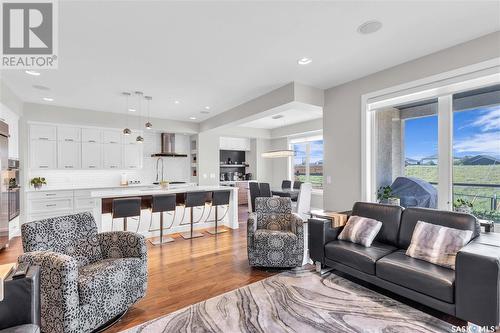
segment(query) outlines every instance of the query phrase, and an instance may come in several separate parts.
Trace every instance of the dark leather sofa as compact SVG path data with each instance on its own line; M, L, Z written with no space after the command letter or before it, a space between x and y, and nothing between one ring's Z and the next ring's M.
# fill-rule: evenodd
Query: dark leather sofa
M422 208L403 208L398 206L370 203L356 202L351 214L375 219L381 221L383 225L371 247L367 248L350 242L343 241L336 239L343 227L332 228L330 221L321 219L309 219L309 253L312 260L380 287L432 308L454 316L460 319L482 326L497 326L500 321L500 234L480 234L480 225L473 215ZM456 271L406 256L405 253L410 243L415 225L419 220L438 225L473 231L473 239L458 253L456 261Z

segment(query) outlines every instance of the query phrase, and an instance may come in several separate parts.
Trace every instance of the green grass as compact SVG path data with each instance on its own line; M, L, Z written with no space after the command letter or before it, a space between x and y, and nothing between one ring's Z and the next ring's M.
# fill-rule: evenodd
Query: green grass
M322 189L323 185L323 176L321 175L311 175L309 178L309 182L311 182L313 187L314 188L318 189ZM306 176L304 175L296 175L295 178L302 182L306 182Z
M500 185L500 165L478 166L453 165L453 183L460 183L485 184L495 184ZM487 217L489 211L491 211L491 202L490 198L495 195L499 198L498 201L500 204L500 188L491 188L467 186L457 186L455 185L453 189L454 195L454 200L462 198L472 202L474 211L480 216ZM438 182L438 166L412 166L405 166L405 175L423 179L429 182ZM500 210L497 204L496 211Z

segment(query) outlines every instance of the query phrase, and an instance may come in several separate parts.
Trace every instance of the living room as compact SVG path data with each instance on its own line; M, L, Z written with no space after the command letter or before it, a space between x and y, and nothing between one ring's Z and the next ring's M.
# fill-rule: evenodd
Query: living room
M44 0L33 4L4 0L0 92L1 217L0 235L0 332L250 332L459 332L496 332L500 321L500 2L490 1L235 2L109 1L98 2Z

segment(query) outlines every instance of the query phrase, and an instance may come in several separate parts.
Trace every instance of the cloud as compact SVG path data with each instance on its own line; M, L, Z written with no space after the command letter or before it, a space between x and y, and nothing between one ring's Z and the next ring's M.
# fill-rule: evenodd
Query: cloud
M470 152L478 153L477 152L493 154L498 155L500 154L500 132L490 132L486 133L475 134L471 137L461 139L456 141L453 148L459 153Z
M481 127L481 132L485 132L493 130L500 130L500 106L496 106L487 109L471 123L471 126L477 127Z

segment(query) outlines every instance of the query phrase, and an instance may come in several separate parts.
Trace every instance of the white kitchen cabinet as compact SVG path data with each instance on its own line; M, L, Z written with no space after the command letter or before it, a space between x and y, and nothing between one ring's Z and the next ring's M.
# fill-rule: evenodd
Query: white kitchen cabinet
M121 144L122 142L123 133L119 130L103 130L102 133L102 142L106 144Z
M19 146L18 148L19 142L19 115L12 111L0 103L0 120L2 120L9 125L9 129L8 152L8 157L14 159L19 159Z
M249 151L250 149L250 139L248 138L225 137L220 137L220 149L223 150L232 150L245 151Z
M122 145L111 143L104 143L102 146L103 153L102 154L102 158L103 168L108 169L120 169L122 165Z
M81 156L82 160L81 165L83 169L97 169L102 168L102 146L100 143L88 142L81 142Z
M101 143L102 141L102 132L100 129L94 128L82 128L81 133L82 140L81 141L85 143Z
M59 141L57 151L58 149L58 168L63 169L77 169L81 168L81 143L72 141Z
M53 169L57 167L57 141L41 140L30 140L30 148L29 146L30 154L30 167L33 169Z
M142 148L143 148L142 144L135 143L123 144L123 167L126 169L137 169L142 168Z
M57 135L58 141L69 142L80 142L81 140L81 129L77 127L67 126L58 126L57 129Z
M31 124L29 129L30 135L30 139L33 140L44 140L55 141L57 138L57 127L52 125L36 124Z

